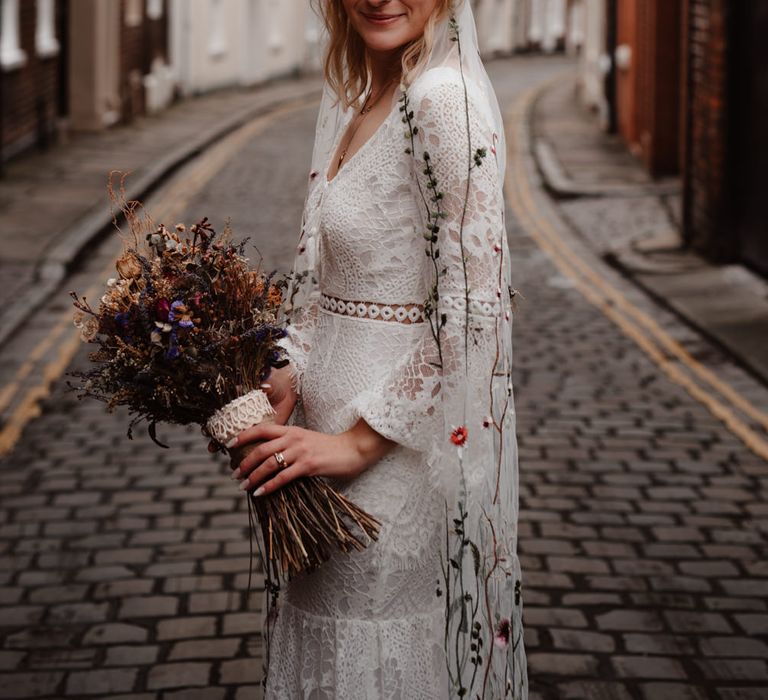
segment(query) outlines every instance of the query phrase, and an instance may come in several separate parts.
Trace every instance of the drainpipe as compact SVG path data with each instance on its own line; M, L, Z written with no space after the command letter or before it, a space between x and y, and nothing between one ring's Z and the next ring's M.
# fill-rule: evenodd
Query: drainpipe
M3 155L4 135L4 119L5 113L4 96L5 74L0 65L0 177L4 177L4 159ZM0 13L0 36L2 36L3 26L2 13Z
M606 0L606 55L610 58L609 67L605 76L604 89L607 105L607 133L617 133L618 127L618 121L616 99L616 60L615 56L617 43L617 0Z

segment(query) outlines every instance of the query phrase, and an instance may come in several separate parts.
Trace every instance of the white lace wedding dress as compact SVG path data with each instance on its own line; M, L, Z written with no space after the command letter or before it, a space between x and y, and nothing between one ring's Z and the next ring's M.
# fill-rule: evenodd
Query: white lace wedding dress
M444 648L445 599L435 594L441 580L440 555L445 503L428 485L422 450L435 429L438 379L428 357L434 350L428 322L423 319L423 304L428 295L423 266L428 265L418 193L414 188L401 114L396 103L386 120L329 183L324 172L311 174L322 179L317 189L322 211L317 232L319 284L309 312L281 343L290 357L304 417L295 421L323 433L341 433L362 417L376 430L399 443L393 451L354 480L333 485L383 523L379 540L363 551L337 555L313 573L301 575L282 587L271 644L266 697L270 700L372 700L382 698L404 700L450 698ZM466 140L463 92L458 71L442 67L420 81L410 97L434 154L441 154L438 176L449 208L452 194L466 183ZM498 212L503 206L490 168L486 179L479 175L470 198L467 244L479 263L496 254L485 231L499 230ZM469 267L473 307L480 315L497 303L497 281L481 266ZM493 135L485 132L473 111L472 128L477 142L493 146ZM454 275L462 266L445 243L441 251ZM457 280L456 296L464 300L464 276ZM441 303L452 304L450 295L442 294ZM454 194L463 201L464 189Z

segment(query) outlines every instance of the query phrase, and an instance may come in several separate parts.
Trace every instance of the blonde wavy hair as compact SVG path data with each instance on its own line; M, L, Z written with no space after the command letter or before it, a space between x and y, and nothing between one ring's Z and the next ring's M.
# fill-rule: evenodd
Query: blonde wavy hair
M370 77L370 67L362 37L356 32L349 19L342 0L311 0L324 23L328 34L324 65L324 76L345 108L355 104L365 93ZM416 72L427 59L432 45L435 25L451 7L453 0L437 0L435 9L427 22L422 36L403 47L401 58L402 77L401 81L408 86L410 76Z

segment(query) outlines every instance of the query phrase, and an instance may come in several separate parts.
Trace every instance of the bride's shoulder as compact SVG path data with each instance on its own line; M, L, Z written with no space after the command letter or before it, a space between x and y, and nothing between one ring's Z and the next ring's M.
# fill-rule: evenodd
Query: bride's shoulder
M409 90L413 98L423 98L442 90L452 90L463 89L462 77L461 73L457 68L447 65L429 68L419 75L413 82Z
M478 86L460 72L458 68L448 65L429 68L416 78L408 90L411 104L420 107L425 107L442 111L451 111L459 107L463 108L465 101L465 89L470 107L481 104L482 94Z

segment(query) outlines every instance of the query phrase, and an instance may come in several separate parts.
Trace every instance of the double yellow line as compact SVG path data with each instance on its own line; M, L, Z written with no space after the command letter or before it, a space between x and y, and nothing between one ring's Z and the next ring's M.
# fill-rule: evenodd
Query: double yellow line
M0 430L0 456L10 453L18 442L27 423L40 415L39 403L49 396L53 384L65 372L81 345L78 331L72 327L73 309L62 314L47 335L38 342L22 365L18 368L10 382L0 389L0 414L12 405L27 379L46 355L59 343L53 359L42 368L38 382L28 389L15 406ZM183 169L179 175L153 197L157 202L152 211L152 219L172 226L204 186L254 138L271 124L292 112L317 102L316 97L293 100L269 113L254 119L226 136ZM114 276L114 259L98 273L97 280L84 292L87 298L101 297L107 277Z
M768 431L768 416L753 405L694 358L650 317L605 280L559 236L554 226L536 204L526 163L526 156L520 149L526 142L524 135L529 109L541 88L534 88L520 97L507 114L508 148L507 193L510 206L529 235L588 301L598 308L646 353L672 381L686 389L690 395L720 420L756 454L768 461L768 440L744 422L737 412L747 417L764 431ZM72 312L66 311L51 330L36 346L8 384L0 390L0 413L12 404L27 378L46 354L64 337L53 359L43 367L39 382L27 390L0 431L0 456L9 453L17 443L26 424L39 414L39 402L49 395L51 386L65 371L80 346L78 332L71 328ZM308 105L310 101L301 99L250 122L226 137L193 162L158 195L154 214L157 221L171 222L180 216L195 196L248 142L273 122L290 112ZM101 280L110 274L114 261L110 262L86 293L90 298L98 295L102 286Z
M748 425L737 412L747 417L763 431L768 431L768 415L757 408L693 357L657 323L596 272L557 232L553 224L536 204L526 161L529 156L523 150L527 141L525 132L531 107L543 88L539 85L518 98L506 115L508 138L508 163L506 186L508 201L521 225L541 249L547 254L563 275L569 278L585 298L609 318L653 360L670 380L684 388L693 398L704 406L757 455L768 461L768 442L762 434Z

